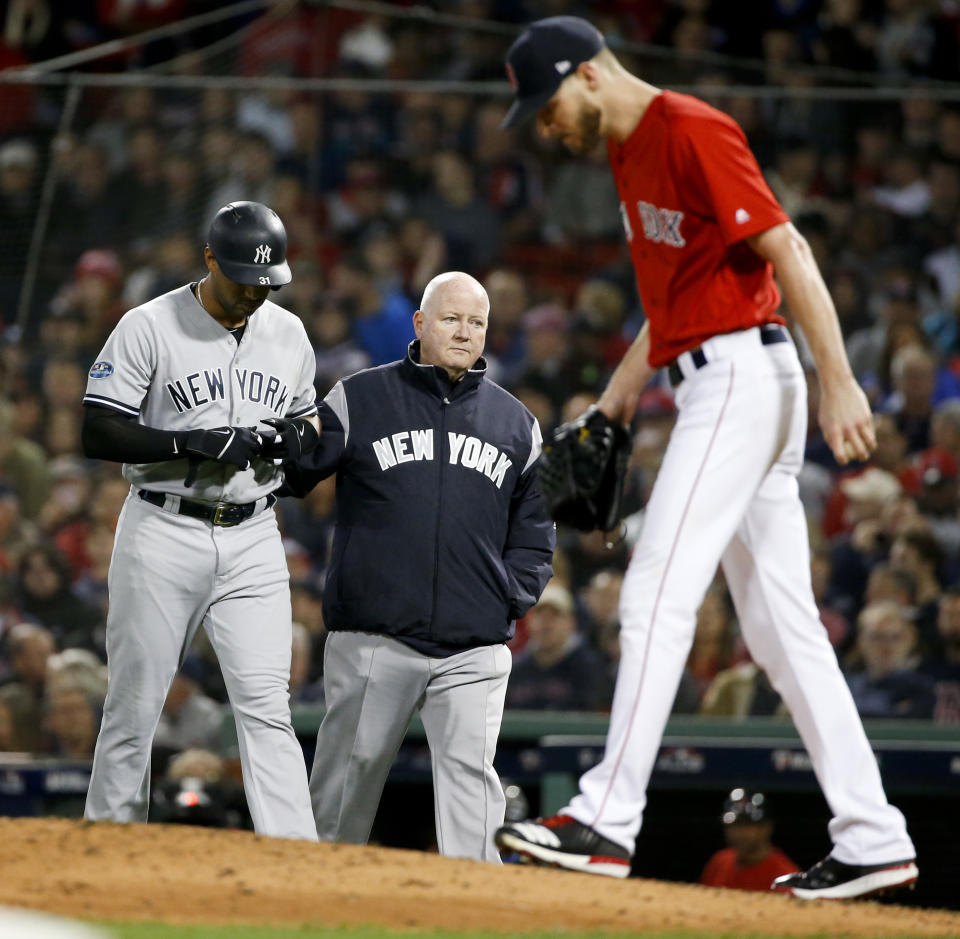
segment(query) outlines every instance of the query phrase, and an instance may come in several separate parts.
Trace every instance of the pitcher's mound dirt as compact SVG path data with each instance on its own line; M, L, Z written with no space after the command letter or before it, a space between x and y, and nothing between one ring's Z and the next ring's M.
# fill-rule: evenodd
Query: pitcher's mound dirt
M805 903L776 895L749 894L634 879L624 881L511 865L502 868L415 852L260 838L249 833L176 826L129 826L61 820L0 818L0 905L20 906L82 918L165 921L170 923L325 924L376 924L385 926L520 931L557 928L597 930L601 932L692 929L741 935L751 933L876 937L899 936L960 936L960 914L863 903Z

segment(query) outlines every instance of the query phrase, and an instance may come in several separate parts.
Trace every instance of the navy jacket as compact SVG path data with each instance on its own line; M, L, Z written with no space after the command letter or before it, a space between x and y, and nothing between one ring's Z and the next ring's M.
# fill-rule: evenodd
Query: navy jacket
M323 430L318 448L286 468L286 489L302 497L320 480L336 472L337 521L324 591L324 616L327 629L386 633L427 655L444 656L469 647L504 642L513 635L514 621L535 603L551 574L556 531L536 488L533 466L541 450L540 430L532 414L513 396L486 378L483 358L455 385L441 368L419 364L419 343L414 341L403 360L360 372L337 383L318 408Z

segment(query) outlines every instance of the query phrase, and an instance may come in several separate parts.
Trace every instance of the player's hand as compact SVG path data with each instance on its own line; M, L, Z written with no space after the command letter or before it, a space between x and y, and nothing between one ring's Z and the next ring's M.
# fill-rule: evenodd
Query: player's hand
M315 448L319 440L319 434L313 423L305 418L290 420L282 418L269 418L262 421L277 432L271 436L264 432L264 444L261 457L277 466L285 462L296 461L299 457Z
M819 414L819 422L826 441L838 463L843 466L854 460L863 461L868 459L877 446L872 415L866 396L854 379L850 378L837 385L823 388Z
M260 456L263 448L263 438L254 428L225 426L213 429L198 429L190 431L186 436L185 449L189 455L235 466L242 470L249 468L254 458Z

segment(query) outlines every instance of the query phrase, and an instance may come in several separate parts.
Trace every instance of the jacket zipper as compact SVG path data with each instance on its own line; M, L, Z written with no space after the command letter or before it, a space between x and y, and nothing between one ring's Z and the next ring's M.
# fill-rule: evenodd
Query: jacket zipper
M449 398L444 396L442 400L440 419L440 429L438 445L438 468L437 507L435 523L435 535L433 577L433 600L429 627L430 639L435 638L435 621L439 592L439 562L442 509L444 468L443 453L443 435L445 431L445 416L447 407L450 403Z

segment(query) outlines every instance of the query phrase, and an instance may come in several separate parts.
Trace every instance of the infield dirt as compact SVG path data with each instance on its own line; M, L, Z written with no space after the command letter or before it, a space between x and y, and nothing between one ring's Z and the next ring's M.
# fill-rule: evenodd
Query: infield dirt
M51 819L0 819L0 905L19 906L87 919L234 924L367 924L405 928L485 929L508 932L557 929L602 931L691 930L742 935L752 933L870 937L911 936L960 937L960 914L869 903L806 903L781 896L718 890L637 879L623 881L512 865L501 867L402 850L309 843L263 838L247 833L180 826L130 826Z

